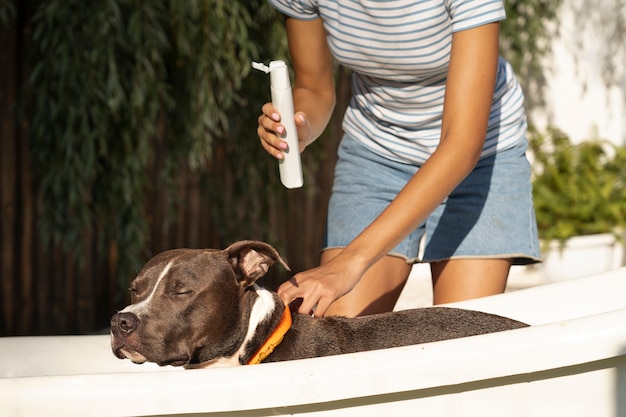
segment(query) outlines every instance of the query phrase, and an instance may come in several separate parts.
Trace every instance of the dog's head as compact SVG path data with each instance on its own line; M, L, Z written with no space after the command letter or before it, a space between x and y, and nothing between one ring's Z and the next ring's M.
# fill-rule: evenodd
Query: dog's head
M248 326L242 318L252 303L244 300L259 297L252 291L247 291L277 261L288 270L288 266L273 247L263 242L240 241L223 250L199 249L177 249L164 252L151 259L142 269L130 287L132 304L113 316L111 320L112 350L119 359L127 358L137 363L155 362L161 365L173 365L177 366L196 364L210 358L229 358L238 350L242 342L242 326Z

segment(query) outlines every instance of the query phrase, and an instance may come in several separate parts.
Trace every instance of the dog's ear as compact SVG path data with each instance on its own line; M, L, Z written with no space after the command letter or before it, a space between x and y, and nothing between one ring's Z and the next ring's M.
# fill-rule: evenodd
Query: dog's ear
M243 287L251 286L256 280L264 276L272 265L278 261L288 272L290 269L286 262L279 254L275 248L265 242L255 241L239 241L229 246L225 250L233 267L241 273L242 277L241 283Z

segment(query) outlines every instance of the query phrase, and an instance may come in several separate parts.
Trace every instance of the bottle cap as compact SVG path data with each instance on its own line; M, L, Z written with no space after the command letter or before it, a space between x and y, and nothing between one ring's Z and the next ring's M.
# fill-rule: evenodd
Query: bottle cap
M270 74L270 82L272 87L280 90L284 89L291 88L289 79L289 75L288 68L285 62L281 60L276 60L270 62L269 66L265 65L262 63L252 62L252 66L253 68Z

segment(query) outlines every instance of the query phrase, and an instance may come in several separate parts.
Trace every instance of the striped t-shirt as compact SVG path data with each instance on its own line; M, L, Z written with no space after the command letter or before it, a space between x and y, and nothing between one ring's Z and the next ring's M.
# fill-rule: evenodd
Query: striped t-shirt
M382 156L405 163L420 164L425 162L439 144L446 78L450 55L452 33L505 19L504 2L496 0L268 0L282 13L293 18L309 20L321 17L327 34L327 42L337 61L353 70L352 86L353 96L344 118L343 127L346 132ZM525 140L526 120L523 108L523 94L509 64L500 58L487 135L482 156L487 156Z

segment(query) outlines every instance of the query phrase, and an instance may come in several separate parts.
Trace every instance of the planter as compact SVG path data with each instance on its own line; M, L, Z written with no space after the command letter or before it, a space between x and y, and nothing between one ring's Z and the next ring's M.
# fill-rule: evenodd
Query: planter
M548 281L553 282L568 280L583 277L616 269L622 265L624 260L624 246L612 233L581 236L577 236L569 239L563 244L553 240L543 254L544 261L542 266L544 278Z

